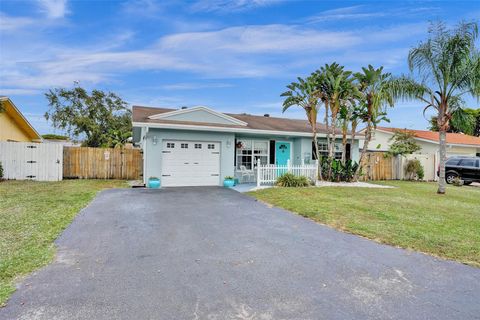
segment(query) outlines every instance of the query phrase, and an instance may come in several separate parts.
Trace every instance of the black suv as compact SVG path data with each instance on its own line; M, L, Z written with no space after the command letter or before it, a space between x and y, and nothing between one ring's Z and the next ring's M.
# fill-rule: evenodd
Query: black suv
M480 182L480 157L452 157L447 160L445 170L445 177L447 184L452 184L458 176L466 186L474 182Z

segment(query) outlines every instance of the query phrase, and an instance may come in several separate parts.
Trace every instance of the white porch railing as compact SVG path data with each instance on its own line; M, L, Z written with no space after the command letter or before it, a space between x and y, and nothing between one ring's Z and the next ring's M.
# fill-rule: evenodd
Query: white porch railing
M263 184L273 184L276 182L277 178L286 173L290 173L296 176L304 176L312 180L312 181L316 181L318 176L318 164L316 160L313 164L304 164L302 159L302 165L291 165L290 161L289 159L286 165L261 164L260 158L257 162L256 179L257 186L261 186Z

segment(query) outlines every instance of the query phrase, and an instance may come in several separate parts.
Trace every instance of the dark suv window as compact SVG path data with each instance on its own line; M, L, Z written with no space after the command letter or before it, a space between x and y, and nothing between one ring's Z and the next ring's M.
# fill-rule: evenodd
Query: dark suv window
M450 158L452 159L448 159L446 163L448 165L452 165L450 166L454 165L452 166L458 165L458 164L460 160L461 159L455 158Z
M460 163L461 167L462 166L474 167L475 165L476 160L474 159L462 159Z

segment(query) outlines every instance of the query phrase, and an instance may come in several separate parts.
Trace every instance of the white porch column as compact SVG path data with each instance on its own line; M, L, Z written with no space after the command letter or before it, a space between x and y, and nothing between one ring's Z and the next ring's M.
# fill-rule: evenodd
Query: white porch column
M261 161L259 157L257 160L257 187L260 187L261 179L260 180L261 176Z

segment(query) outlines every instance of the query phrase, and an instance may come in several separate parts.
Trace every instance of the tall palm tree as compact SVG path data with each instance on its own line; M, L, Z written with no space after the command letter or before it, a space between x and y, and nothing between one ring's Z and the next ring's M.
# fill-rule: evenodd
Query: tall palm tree
M298 106L304 109L309 123L312 130L312 140L315 147L316 158L320 160L319 153L317 137L317 119L319 104L319 91L317 87L318 82L315 75L311 75L305 79L298 77L298 82L293 82L286 87L289 89L280 95L285 98L283 105L283 113L292 106ZM319 168L319 179L322 179L319 160L318 162Z
M389 106L393 107L394 101L394 96L392 95L390 83L392 79L391 74L383 72L383 66L377 69L370 65L366 68L362 66L362 72L355 73L354 76L358 83L361 96L360 103L365 105L364 110L360 117L366 125L364 144L361 153L359 163L361 164L368 149L368 145L372 138L372 131L380 121L387 120L385 110L386 106ZM353 179L357 180L359 176L361 168L360 164Z
M345 71L343 66L341 66L337 63L333 63L330 65L327 64L320 69L324 76L322 78L321 89L322 95L327 102L330 114L330 130L329 135L331 140L329 144L329 156L330 160L334 158L335 143L337 131L337 120L342 107L351 97L354 88L352 74L350 71Z
M397 79L392 87L395 96L410 99L416 99L425 103L424 112L429 109L434 109L437 114L437 124L439 131L440 172L438 189L437 193L444 194L446 189L445 174L446 150L446 134L455 111L463 107L463 96L468 95L475 97L480 97L480 54L475 45L478 35L478 25L474 22L462 22L454 28L449 30L442 22L431 25L428 39L409 51L408 62L411 73L420 81L404 76Z

